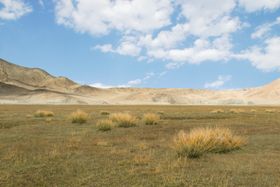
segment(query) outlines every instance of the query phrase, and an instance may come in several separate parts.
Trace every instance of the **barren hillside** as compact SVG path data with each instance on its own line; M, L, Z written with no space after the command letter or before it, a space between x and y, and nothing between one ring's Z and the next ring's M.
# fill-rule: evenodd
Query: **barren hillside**
M229 90L222 91L204 90L182 89L171 89L173 88L164 89L121 88L103 89L95 88L85 85L80 85L64 77L56 77L51 75L45 71L37 68L28 68L16 65L0 59L0 103L21 104L154 104L199 105L264 105L262 104L276 105L280 104L280 79L276 80L269 84L261 87L231 91Z

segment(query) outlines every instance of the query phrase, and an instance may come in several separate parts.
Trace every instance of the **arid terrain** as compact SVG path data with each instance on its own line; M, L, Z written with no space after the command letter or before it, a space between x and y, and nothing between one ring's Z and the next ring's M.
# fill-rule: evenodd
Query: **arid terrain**
M280 186L280 149L279 145L280 137L280 108L275 105L280 105L280 79L261 87L248 89L217 91L212 90L170 89L119 88L103 89L78 84L64 77L55 77L40 69L22 67L0 59L0 186Z
M64 77L55 77L40 69L36 68L27 68L16 65L0 59L0 103L3 104L84 104L107 105L117 105L121 104L126 105L159 105L163 104L184 105L280 105L280 79L276 80L269 84L256 88L252 88L237 90L226 90L222 91L204 90L197 90L184 88L180 89L166 88L167 89L139 88L118 88L104 89L96 88L85 85L80 85Z
M244 107L199 106L85 106L15 105L0 105L0 186L108 186L253 186L280 186L280 161L279 157L280 151L280 107L262 107L250 106ZM199 127L208 127L229 128L235 133L247 139L247 144L239 150L227 153L216 154L212 153L203 155L199 158L191 159L184 157L178 157L173 147L174 136L182 129L186 132ZM99 120L106 119L115 112L128 113L137 117L136 126L129 128L116 127L108 131L100 131L97 124ZM76 124L71 122L71 113L79 109L89 114L88 120L83 124ZM143 114L150 112L160 115L160 119L156 125L143 125ZM34 116L38 110L50 111L52 116L46 117Z

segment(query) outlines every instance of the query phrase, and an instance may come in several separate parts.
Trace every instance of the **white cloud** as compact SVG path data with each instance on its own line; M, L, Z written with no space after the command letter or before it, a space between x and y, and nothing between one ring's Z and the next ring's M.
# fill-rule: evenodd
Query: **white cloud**
M93 87L105 89L114 88L127 88L136 86L142 84L142 80L140 79L136 79L134 80L129 81L125 84L118 85L114 85L104 84L99 82L90 84L89 85Z
M56 19L57 23L73 29L78 32L91 34L95 37L101 35L108 35L113 31L117 31L115 36L119 37L117 42L113 44L108 43L96 45L93 49L98 50L104 53L114 53L134 57L141 61L151 62L155 60L166 61L166 68L177 68L186 63L195 64L212 61L217 62L225 62L233 58L250 60L253 65L259 69L266 70L278 69L279 65L278 44L277 37L266 41L264 46L255 46L238 54L233 54L233 49L232 34L243 28L247 24L241 22L240 18L233 12L239 7L244 7L246 11L252 12L259 10L273 10L280 7L280 0L175 0L100 0L58 0L55 2L56 12ZM252 39L267 37L273 26L280 23L280 17L278 17L275 22L266 24L259 26L251 36ZM135 83L143 84L143 79L136 80L129 83ZM172 17L174 10L178 10L178 18Z
M217 80L214 81L209 83L205 83L204 87L208 89L211 88L212 88L216 89L221 87L225 85L225 83L231 80L232 78L232 76L230 75L225 75L227 76L221 75L219 76L218 76Z
M103 45L98 45L92 48L92 49L97 50L99 50L104 53L113 52L114 50L113 51L113 46L110 44L107 44Z
M234 32L240 28L241 24L238 17L232 17L231 14L236 5L235 0L195 0L180 0L178 1L182 8L182 15L189 21L190 31L193 35L202 37L213 36L218 36Z
M132 56L138 56L140 54L141 50L142 49L133 43L129 41L123 41L118 47L114 49L112 45L110 44L98 45L92 48L92 49L97 50L99 50L104 53L109 53L107 52L116 53L121 55Z
M173 61L167 65L167 68L175 68L180 66L184 64L185 63L198 64L207 61L225 61L229 59L231 55L230 51L232 47L229 36L223 36L218 38L217 38L211 42L205 39L198 39L195 41L193 46L189 48L179 49L174 49L166 50L162 49L150 50L148 53L149 56L153 58L159 59L163 59L171 61Z
M239 0L239 2L240 6L244 7L246 11L251 12L257 11L260 10L275 10L280 7L280 0Z
M149 49L152 48L164 48L168 49L169 48L176 47L178 43L184 41L188 34L189 29L189 25L187 24L177 24L169 30L165 30L161 31L153 38L152 34L150 34L140 37L139 42L139 44Z
M141 50L141 48L137 46L133 43L129 41L126 41L122 42L118 48L116 50L117 53L121 55L136 56L138 56L140 54Z
M135 80L129 81L128 84L129 86L133 86L138 85L142 83L142 80L141 79L137 79Z
M15 20L31 12L32 12L32 8L28 5L22 0L0 0L0 5L4 6L0 10L0 19L7 20Z
M262 38L268 34L271 30L273 26L278 25L280 25L280 17L278 17L274 22L268 23L261 25L260 26L256 28L255 32L251 34L251 38L253 39Z
M89 84L90 86L100 88L106 89L111 88L123 88L136 87L142 84L147 83L147 81L148 81L153 78L159 78L163 76L167 73L165 70L164 72L156 73L153 72L147 73L146 74L143 78L140 78L128 81L127 83L119 85L109 85L98 82L97 83Z
M236 58L240 59L249 60L252 64L252 65L261 70L266 71L271 71L276 70L280 71L280 37L274 37L266 40L265 41L265 47L263 48L256 46L255 46L250 49L245 51L240 54L235 56Z
M135 31L142 32L149 32L167 25L170 24L170 16L173 10L173 7L170 0L132 0L128 1L122 0L117 0L113 1L109 0L61 0L56 1L56 15L57 23L73 28L77 31L83 33L85 32L94 35L106 34L113 29L126 32L131 32Z
M102 83L96 82L98 83L93 83L88 86L90 86L98 88L107 89L114 87L115 86L109 85L107 85Z

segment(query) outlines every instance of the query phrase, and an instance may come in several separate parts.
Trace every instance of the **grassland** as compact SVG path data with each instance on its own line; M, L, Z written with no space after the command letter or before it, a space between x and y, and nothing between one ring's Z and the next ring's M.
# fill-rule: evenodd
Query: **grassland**
M237 107L207 106L22 106L16 106L0 105L0 186L280 186L280 108L274 107ZM195 127L222 127L229 128L237 134L247 138L248 144L240 150L224 154L207 154L197 159L179 158L172 147L172 141L175 135L181 130L188 132ZM138 117L139 122L144 113L159 113L161 118L157 125L145 125L140 122L134 127L128 128L114 128L107 132L99 131L96 125L98 120L107 119L109 115L102 115L102 111L109 113L127 112ZM78 108L89 114L86 124L76 124L71 121L71 113L76 112ZM39 110L50 111L54 113L53 117L38 118L34 117L34 113Z

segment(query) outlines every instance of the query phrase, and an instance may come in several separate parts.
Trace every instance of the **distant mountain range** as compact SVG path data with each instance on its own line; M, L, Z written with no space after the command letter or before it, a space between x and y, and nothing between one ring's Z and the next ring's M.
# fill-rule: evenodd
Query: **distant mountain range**
M78 84L67 78L63 77L56 77L51 75L42 69L34 68L28 68L16 65L1 59L0 60L0 104L99 104L110 104L114 105L121 104L125 105L132 104L140 105L144 104L153 105L169 104L178 105L280 105L280 79L278 79L269 84L260 87L247 89L218 91L208 90L181 89L169 88L162 89L150 88L120 88L102 89Z

